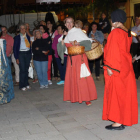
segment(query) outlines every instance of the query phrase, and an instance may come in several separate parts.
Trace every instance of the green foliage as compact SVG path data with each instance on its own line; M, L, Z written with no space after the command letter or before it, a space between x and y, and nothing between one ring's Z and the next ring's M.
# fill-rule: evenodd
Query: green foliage
M64 12L67 17L67 15L73 17L75 19L83 20L87 20L88 14L89 12L93 12L93 6L94 8L93 3L88 4L90 5L78 7L69 8L61 10L62 11Z
M110 13L118 8L119 7L117 7L119 2L126 1L128 0L94 0L93 5L94 3L94 7L95 17L96 17L102 12L104 12L108 15L106 16L110 15Z

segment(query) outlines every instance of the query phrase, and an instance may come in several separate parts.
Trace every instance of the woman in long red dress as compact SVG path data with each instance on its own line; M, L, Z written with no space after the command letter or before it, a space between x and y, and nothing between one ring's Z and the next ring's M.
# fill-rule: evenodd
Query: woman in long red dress
M129 34L128 36L128 31L124 26L123 24L126 20L126 14L124 11L120 10L115 10L111 15L113 29L109 35L107 41L107 43L104 49L104 66L105 88L104 95L103 114L102 119L105 120L109 120L114 122L113 124L105 127L106 129L111 130L122 130L125 128L124 125L129 126L131 126L138 123L138 108L137 93L135 77L132 64L132 58L130 52L130 48L132 41L132 36L131 38Z
M64 96L63 100L65 101L69 101L73 103L76 102L83 103L81 102L85 101L87 106L91 105L91 102L89 101L97 99L97 94L95 85L92 77L88 66L88 62L87 58L85 54L81 55L71 56L68 56L67 63L65 79L64 90ZM57 46L58 50L58 55L60 51L61 54L62 52L62 50L60 48L64 47L65 49L65 45L67 47L74 46L74 42L76 39L76 45L84 46L86 51L91 49L91 41L81 29L73 27L74 25L74 21L73 19L69 17L70 18L66 18L65 23L65 25L68 29L68 33L65 32L64 35L66 35L65 39L63 41L63 35L59 40L59 42ZM83 77L79 76L81 75L81 66L82 64L86 64L85 65L89 74L87 76ZM61 58L63 59L62 56Z

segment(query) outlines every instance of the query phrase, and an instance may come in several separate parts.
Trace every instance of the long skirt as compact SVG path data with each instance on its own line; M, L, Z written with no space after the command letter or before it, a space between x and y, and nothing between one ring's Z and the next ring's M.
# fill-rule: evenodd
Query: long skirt
M81 64L85 63L86 67L87 67L89 72L90 72L88 64L88 62L87 58L85 54L81 55L71 56L68 56L67 61L66 74L65 78L64 91L64 101L78 102L81 103L84 101L89 101L97 99L97 94L95 85L93 79L91 75L87 77L81 78L80 77Z

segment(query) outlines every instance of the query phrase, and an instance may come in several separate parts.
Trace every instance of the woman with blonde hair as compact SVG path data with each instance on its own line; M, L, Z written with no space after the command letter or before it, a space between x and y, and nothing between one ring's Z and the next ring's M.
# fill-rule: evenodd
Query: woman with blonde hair
M97 99L97 94L95 85L88 66L88 62L87 58L85 54L81 54L83 55L78 55L72 56L68 55L67 62L66 72L64 88L64 96L63 100L66 101L74 103L74 102L78 102L80 103L85 102L87 106L91 105L91 100L93 100ZM91 44L92 40L89 38L87 36L81 29L73 27L74 26L74 22L73 18L69 17L65 19L65 26L67 27L68 31L68 32L65 31L63 35L58 41L59 42L57 46L58 54L61 58L62 59L61 61L63 64L64 60L64 53L67 49L69 47L77 45L80 46L84 46L86 51L91 49ZM82 70L82 66L83 67L86 69L86 73L85 74Z

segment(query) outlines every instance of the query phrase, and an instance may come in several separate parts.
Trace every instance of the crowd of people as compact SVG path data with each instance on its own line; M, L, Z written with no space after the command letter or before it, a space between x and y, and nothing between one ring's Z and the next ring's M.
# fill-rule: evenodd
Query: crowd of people
M83 24L83 22L79 20L74 21L73 17L68 17L65 19L63 24L61 23L56 26L54 22L50 20L44 21L40 21L40 23L31 33L29 23L21 24L18 28L14 39L8 34L7 27L3 26L1 27L0 52L1 52L0 59L0 73L1 87L0 91L1 93L0 104L8 103L12 99L14 98L13 81L11 71L11 61L15 69L15 86L19 86L19 90L25 91L31 89L31 87L28 81L28 71L31 64L34 70L33 75L33 83L39 82L41 88L47 88L53 84L52 77L54 77L58 85L64 84L64 96L63 100L69 102L78 102L80 103L85 102L87 106L91 106L91 101L97 99L97 93L93 78L92 77L94 62L95 64L95 72L96 80L100 80L100 69L102 64L104 69L105 85L104 101L103 112L103 120L110 120L114 122L112 125L106 126L106 129L113 130L123 130L126 125L130 126L138 123L138 108L136 82L134 78L138 79L140 72L140 37L139 39L140 31L140 18L136 17L136 26L131 29L138 35L133 37L133 45L132 40L131 32L122 24L126 22L126 13L121 10L116 10L111 15L111 24L104 13L102 13L99 23L93 22L91 24L87 23ZM91 50L91 46L93 42L98 42L104 46L104 58L103 56L95 60L88 60L86 54L77 55L73 56L69 55L67 49L72 46L84 46L86 51ZM131 43L132 45L132 51L133 59L130 53ZM60 81L58 81L58 77L60 74Z

